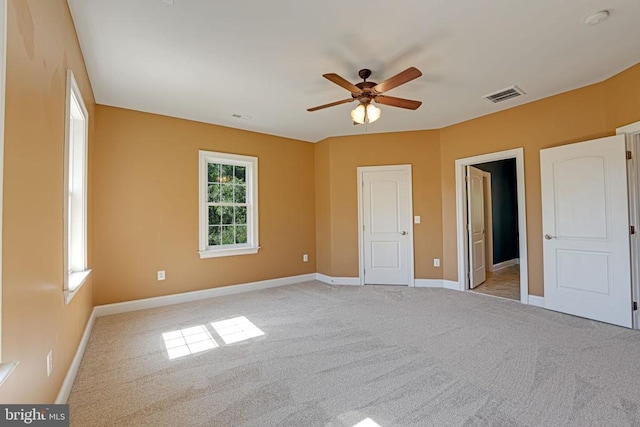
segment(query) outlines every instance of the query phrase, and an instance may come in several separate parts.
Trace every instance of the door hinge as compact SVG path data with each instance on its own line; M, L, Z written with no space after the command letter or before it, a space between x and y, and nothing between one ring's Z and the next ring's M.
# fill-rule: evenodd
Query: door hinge
M635 226L631 225L630 228L630 233L631 235L635 234Z
M632 152L630 151L626 151L626 159L631 160L632 158Z
M633 301L633 311L637 311L638 309L638 303L635 301Z

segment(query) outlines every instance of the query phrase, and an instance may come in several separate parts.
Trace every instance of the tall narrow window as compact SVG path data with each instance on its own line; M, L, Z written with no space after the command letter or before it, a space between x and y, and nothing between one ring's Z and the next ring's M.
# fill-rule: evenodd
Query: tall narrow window
M251 254L258 253L258 233L257 158L253 157L205 151L199 151L200 191L200 243L199 252L201 258Z
M88 114L78 86L71 70L67 71L66 137L65 142L65 261L65 279L64 288L67 303L85 281L90 271L87 267L87 156L88 134Z

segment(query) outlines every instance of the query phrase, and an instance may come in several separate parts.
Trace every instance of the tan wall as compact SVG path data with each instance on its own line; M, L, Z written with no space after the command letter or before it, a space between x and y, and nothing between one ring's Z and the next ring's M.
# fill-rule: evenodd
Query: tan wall
M422 224L415 226L416 278L457 280L457 253L454 162L458 159L520 147L524 147L526 205L529 272L529 293L543 296L541 201L539 162L539 149L612 135L617 127L640 120L640 63L604 82L562 94L434 131L408 132L329 138L316 145L316 183L318 271L331 276L356 277L358 273L356 166L413 163L414 215L422 215ZM442 269L432 267L432 258L442 257Z
M63 177L66 74L67 67L73 70L89 112L90 127L95 122L94 100L66 0L27 1L23 0L10 0L8 4L4 187L2 338L2 356L4 361L20 361L16 370L0 388L0 403L45 403L54 401L74 355L92 307L92 283L87 283L67 306L63 300ZM46 378L46 355L52 348L54 363L52 377Z
M358 237L357 167L402 164L412 164L413 180L413 215L421 215L421 224L414 224L415 272L416 278L442 278L441 269L433 267L433 258L441 258L442 243L440 165L440 154L439 135L437 131L419 131L330 138L316 145L316 166L322 165L330 171L316 171L316 176L329 181L329 190L324 182L316 184L316 188L324 188L323 194L318 193L318 211L319 233L317 237L318 253L330 260L318 260L319 272L336 277L358 277ZM328 226L331 232L329 237L323 234ZM330 219L324 218L329 211ZM323 160L328 155L329 160Z
M310 143L162 116L103 106L97 106L96 142L92 157L93 162L94 226L95 238L94 255L95 275L94 303L97 305L315 272L315 229L314 146ZM255 255L200 259L198 253L198 153L199 149L257 156L259 160L259 214L260 252ZM166 270L166 281L158 282L155 275L157 270ZM302 253L309 253L309 263L302 263Z
M640 120L640 63L602 83L606 96L606 106L607 130L612 132L617 128Z
M443 203L442 207L444 242L444 279L457 280L457 262L454 160L462 158L519 147L524 147L526 205L529 272L529 294L543 296L543 286L541 200L539 149L582 141L614 134L616 127L640 120L640 64L604 82L548 98L528 104L441 129L442 163L442 181Z

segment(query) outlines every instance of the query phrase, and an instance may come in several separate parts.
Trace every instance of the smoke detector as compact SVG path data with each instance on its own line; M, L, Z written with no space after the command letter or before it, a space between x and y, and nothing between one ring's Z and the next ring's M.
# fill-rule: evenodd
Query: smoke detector
M610 11L606 10L596 12L592 13L586 17L584 22L586 26L587 25L591 26L596 25L606 20L610 15Z

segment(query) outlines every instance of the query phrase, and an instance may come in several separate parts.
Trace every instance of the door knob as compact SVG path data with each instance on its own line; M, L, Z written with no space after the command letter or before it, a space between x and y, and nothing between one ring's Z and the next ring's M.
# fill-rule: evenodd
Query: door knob
M553 236L549 234L545 234L544 238L547 240L550 240L556 237L557 236Z
M403 231L399 233L402 235L407 235L407 231Z

